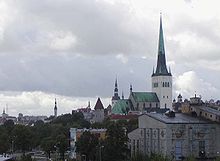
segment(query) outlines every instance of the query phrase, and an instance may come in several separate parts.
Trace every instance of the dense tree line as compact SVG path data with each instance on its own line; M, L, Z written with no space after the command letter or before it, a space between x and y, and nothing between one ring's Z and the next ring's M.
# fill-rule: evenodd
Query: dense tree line
M64 159L64 153L68 150L69 146L69 129L74 127L77 128L107 128L107 136L105 140L100 140L95 136L87 132L81 138L77 143L77 151L87 157L87 159L92 161L99 160L101 155L103 161L115 160L120 161L125 159L129 156L127 146L126 144L128 139L126 133L131 131L137 127L137 119L126 121L111 122L108 118L102 123L96 123L91 125L88 121L84 120L83 114L79 112L74 113L62 115L56 118L50 118L50 122L46 123L42 121L37 121L32 124L26 125L22 125L16 124L11 120L6 121L3 125L0 126L0 154L5 153L9 153L16 152L23 153L23 160L30 160L30 156L26 153L35 150L43 150L50 159L51 153L55 153L59 154L61 159Z
M51 153L56 151L60 154L60 158L64 158L64 153L68 150L69 144L69 128L73 127L80 128L86 128L90 127L90 123L84 120L82 113L75 113L73 114L66 114L53 119L53 120L48 123L44 123L43 121L37 121L32 125L22 125L16 124L11 120L6 121L3 125L0 126L0 154L6 153L19 152L25 154L33 149L42 150L46 153L49 158Z

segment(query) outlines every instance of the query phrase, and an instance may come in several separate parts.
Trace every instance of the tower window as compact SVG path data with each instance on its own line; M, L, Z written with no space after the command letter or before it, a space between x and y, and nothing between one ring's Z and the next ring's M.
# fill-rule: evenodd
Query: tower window
M162 86L164 87L165 86L164 81Z

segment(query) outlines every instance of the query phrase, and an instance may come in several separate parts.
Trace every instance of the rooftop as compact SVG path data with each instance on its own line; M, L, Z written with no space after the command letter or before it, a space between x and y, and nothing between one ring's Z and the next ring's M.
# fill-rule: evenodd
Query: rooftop
M203 111L214 114L220 116L220 111L210 107L204 106L199 106L195 108L198 108Z
M156 94L157 93L151 92L132 92L132 95L135 101L138 102L159 102L159 100Z
M129 112L127 111L130 111L132 109L130 101L127 99L120 99L122 100L118 100L115 104L112 109L112 113L115 114L125 114Z
M176 113L175 116L176 117L170 117L164 114L154 113L147 113L144 115L146 115L155 119L164 123L169 124L209 124L213 122L209 121L208 121L198 117L194 117L184 114L180 113Z

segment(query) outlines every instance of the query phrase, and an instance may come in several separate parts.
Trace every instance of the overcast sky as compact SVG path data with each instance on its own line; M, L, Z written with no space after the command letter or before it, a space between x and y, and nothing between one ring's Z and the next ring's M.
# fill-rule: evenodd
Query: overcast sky
M204 0L90 0L0 0L0 110L8 106L8 114L16 116L20 112L26 115L52 115L55 96L58 102L58 114L69 113L74 108L87 106L87 102L91 101L92 109L98 96L101 98L105 106L112 102L110 98L113 94L114 82L117 75L120 95L123 90L126 98L128 96L129 84L133 85L133 91L151 91L151 75L153 66L156 66L157 51L159 28L159 17L161 11L163 16L163 24L167 65L171 67L174 85L173 92L175 98L180 92L184 98L189 98L196 93L202 96L203 100L220 99L220 85L219 81L220 75L220 12L217 0L208 1Z

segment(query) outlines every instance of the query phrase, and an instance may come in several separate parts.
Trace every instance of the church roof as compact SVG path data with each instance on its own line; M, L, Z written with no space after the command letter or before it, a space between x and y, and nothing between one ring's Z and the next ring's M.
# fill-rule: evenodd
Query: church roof
M132 97L134 98L135 102L159 102L159 100L155 92L132 92Z
M94 108L95 110L100 109L104 109L104 107L102 103L100 98L98 98Z
M162 19L160 16L160 22L159 37L158 52L157 65L155 74L153 71L152 77L153 76L158 76L162 75L163 77L163 75L167 76L171 76L171 74L172 73L168 72L166 64L165 50L164 43L163 31L162 24Z
M126 99L121 99L123 100L118 100L114 105L112 109L112 114L124 114L128 113L128 110L129 112L132 108L132 106L130 100Z

